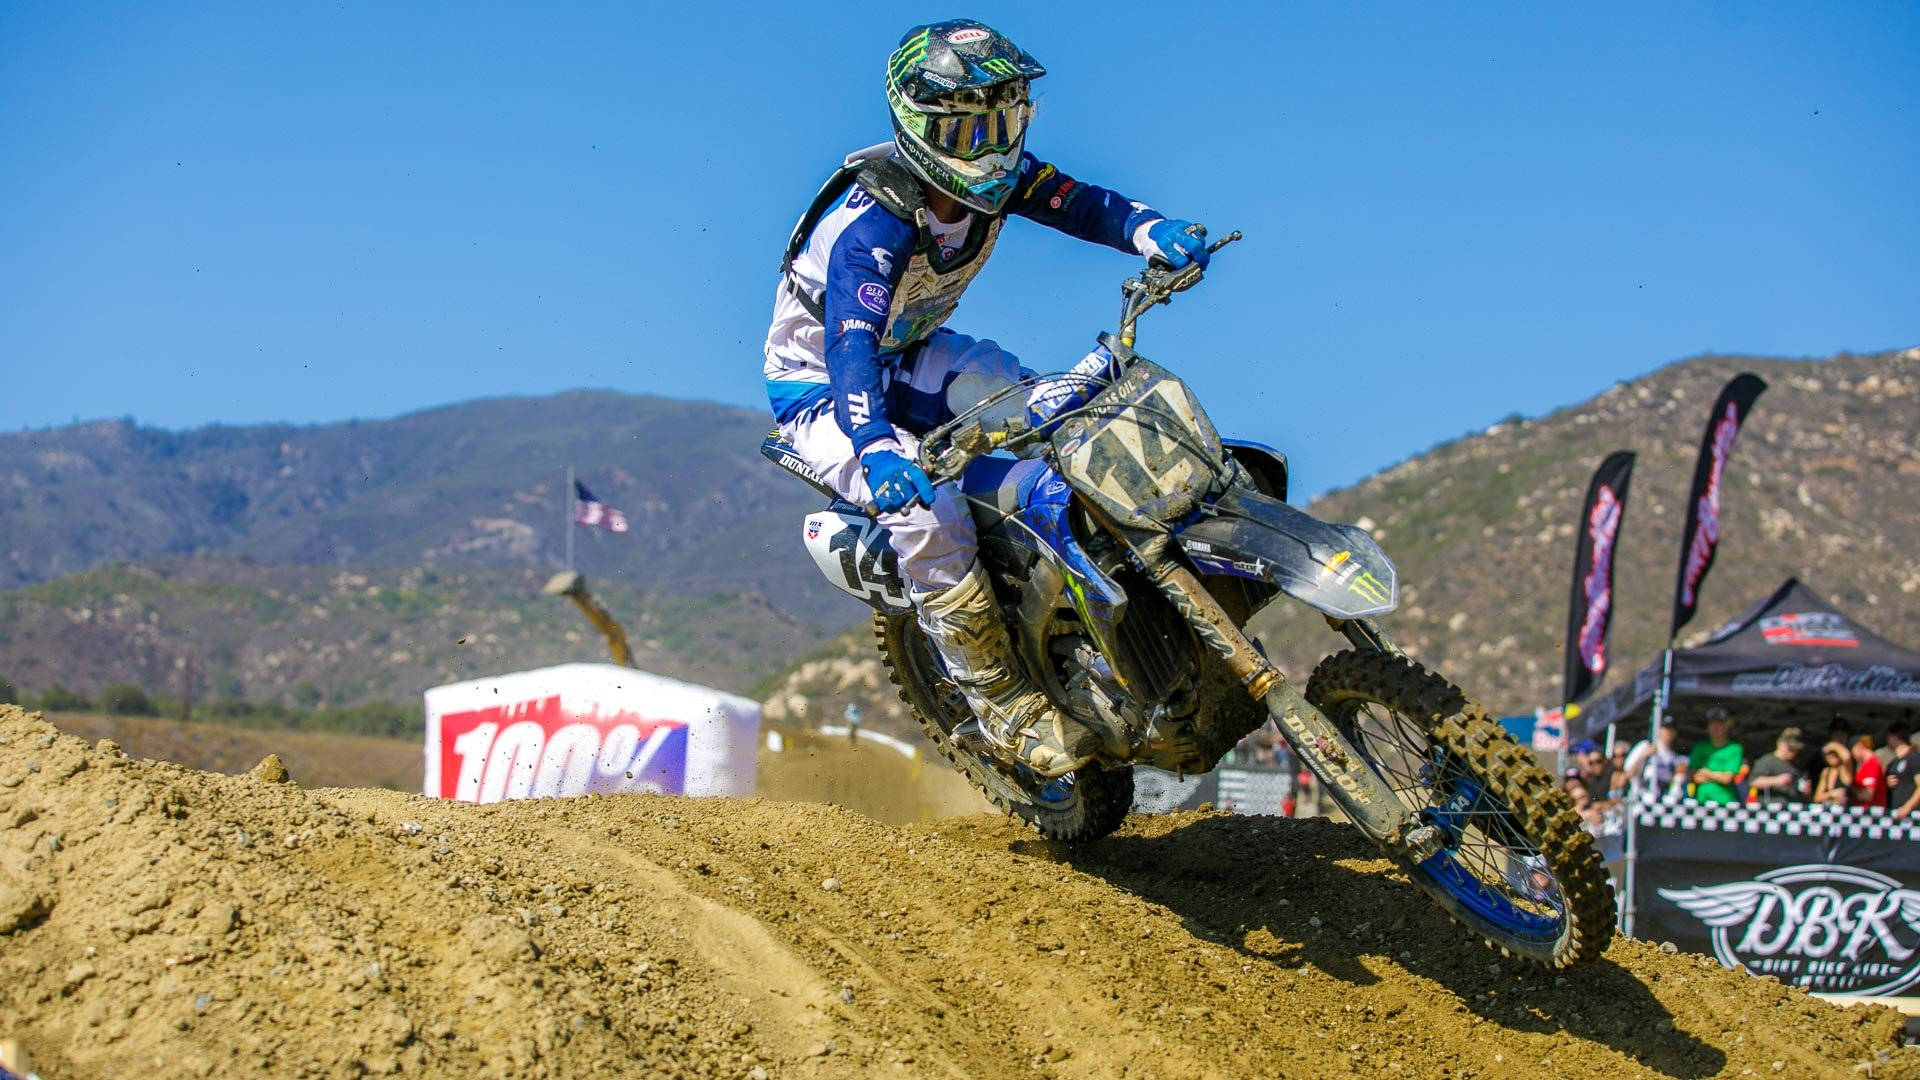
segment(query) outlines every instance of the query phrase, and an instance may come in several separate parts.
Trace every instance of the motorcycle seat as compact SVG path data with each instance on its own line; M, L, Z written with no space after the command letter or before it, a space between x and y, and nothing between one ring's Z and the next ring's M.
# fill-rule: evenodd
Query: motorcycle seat
M961 477L961 487L978 528L984 532L1028 505L1034 486L1050 471L1046 462L1040 459L1022 460L1000 457L982 457L974 460Z
M760 451L764 457L791 474L806 482L816 490L831 499L837 499L837 495L806 463L776 427L762 441Z
M971 463L962 477L960 486L978 527L983 530L993 527L1025 506L1036 483L1048 471L1045 462L1037 459L1024 461L1001 457L981 457ZM798 455L791 444L776 428L763 439L759 450L767 459L837 503L842 500Z

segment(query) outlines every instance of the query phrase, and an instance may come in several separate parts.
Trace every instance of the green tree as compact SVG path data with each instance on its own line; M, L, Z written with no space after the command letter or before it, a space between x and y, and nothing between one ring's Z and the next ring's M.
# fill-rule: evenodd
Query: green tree
M291 696L296 704L305 708L311 708L319 704L324 698L322 691L311 682L302 682L293 688Z
M130 683L114 683L102 688L100 700L102 709L110 714L148 716L158 714L155 705L141 687Z
M86 697L68 689L56 682L40 696L37 705L39 709L47 711L84 711L90 709L92 704Z
M7 679L0 677L0 704L14 704L19 702L19 697L16 687Z

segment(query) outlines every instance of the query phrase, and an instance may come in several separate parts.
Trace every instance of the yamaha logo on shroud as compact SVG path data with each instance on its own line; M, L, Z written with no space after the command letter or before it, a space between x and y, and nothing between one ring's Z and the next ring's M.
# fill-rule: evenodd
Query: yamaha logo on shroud
M1659 888L1658 893L1712 928L1713 953L1726 966L1744 965L1751 971L1812 990L1870 996L1894 996L1920 979L1920 893L1876 872L1836 864L1803 864L1761 872L1753 880L1677 889Z

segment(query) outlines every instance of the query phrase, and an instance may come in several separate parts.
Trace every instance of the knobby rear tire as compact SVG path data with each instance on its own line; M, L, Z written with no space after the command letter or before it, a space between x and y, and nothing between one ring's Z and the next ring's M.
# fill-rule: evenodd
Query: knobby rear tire
M972 718L970 710L937 665L929 642L911 615L875 614L873 626L876 642L889 678L925 734L942 756L996 807L1027 822L1039 834L1052 840L1074 843L1091 842L1109 834L1123 822L1134 800L1132 769L1089 766L1076 770L1063 798L1045 802L997 764L959 747L948 736L955 726Z
M1565 925L1556 941L1547 942L1524 939L1466 907L1461 898L1401 858L1413 881L1454 918L1493 947L1549 968L1563 968L1594 960L1606 949L1614 933L1615 905L1602 858L1571 802L1529 751L1451 682L1405 657L1367 650L1348 650L1325 658L1312 674L1304 696L1333 720L1364 755L1365 749L1355 730L1355 719L1362 705L1376 704L1407 720L1491 797L1509 809L1513 824L1558 884L1565 904ZM1374 765L1391 784L1394 776Z

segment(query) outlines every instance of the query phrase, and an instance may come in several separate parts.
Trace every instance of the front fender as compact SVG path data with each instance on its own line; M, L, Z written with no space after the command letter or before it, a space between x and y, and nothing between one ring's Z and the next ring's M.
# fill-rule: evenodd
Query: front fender
M1269 583L1288 595L1337 618L1350 619L1386 613L1397 605L1397 573L1377 543L1358 526L1325 523L1278 500L1235 486L1210 507L1201 518L1178 534L1178 542L1200 572L1248 578Z

